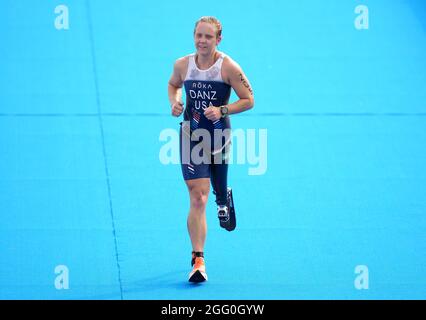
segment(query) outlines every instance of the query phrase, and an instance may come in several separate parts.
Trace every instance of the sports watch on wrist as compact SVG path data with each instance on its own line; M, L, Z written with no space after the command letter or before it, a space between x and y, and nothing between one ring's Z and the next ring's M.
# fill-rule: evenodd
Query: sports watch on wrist
M220 109L222 117L223 118L227 116L229 111L227 106L221 106Z

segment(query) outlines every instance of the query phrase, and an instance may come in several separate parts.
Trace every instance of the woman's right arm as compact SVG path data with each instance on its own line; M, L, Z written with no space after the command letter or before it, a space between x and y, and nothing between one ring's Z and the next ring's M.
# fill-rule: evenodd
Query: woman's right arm
M182 87L183 83L182 78L182 71L183 57L175 62L173 72L170 79L168 83L168 94L169 100L171 107L172 115L177 117L180 116L183 111L182 92Z

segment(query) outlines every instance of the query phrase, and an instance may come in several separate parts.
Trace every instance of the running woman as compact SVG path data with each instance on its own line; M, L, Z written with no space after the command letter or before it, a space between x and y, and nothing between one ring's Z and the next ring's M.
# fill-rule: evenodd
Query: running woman
M211 184L216 197L217 211L221 227L231 231L235 229L236 223L232 194L232 190L227 186L228 154L231 139L229 115L246 111L254 107L254 100L253 91L248 79L239 65L227 55L221 52L217 48L222 39L222 26L218 19L209 15L201 18L195 23L194 38L196 52L185 56L176 60L172 74L168 84L168 93L172 116L178 117L184 112L184 120L181 124L180 135L181 169L189 192L190 204L187 226L193 249L191 264L193 268L189 275L189 282L202 282L207 280L206 268L204 258L204 248L207 230L205 211ZM239 99L229 105L231 89L235 91ZM182 86L185 86L186 98L186 106L184 110L182 97Z

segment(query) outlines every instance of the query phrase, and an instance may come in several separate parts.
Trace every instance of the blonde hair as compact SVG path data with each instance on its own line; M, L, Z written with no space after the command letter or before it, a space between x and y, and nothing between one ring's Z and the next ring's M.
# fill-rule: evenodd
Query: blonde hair
M204 22L209 23L215 26L217 30L216 32L216 36L217 38L221 36L222 32L222 26L220 21L216 18L212 16L203 16L195 23L194 34L197 27L200 22Z

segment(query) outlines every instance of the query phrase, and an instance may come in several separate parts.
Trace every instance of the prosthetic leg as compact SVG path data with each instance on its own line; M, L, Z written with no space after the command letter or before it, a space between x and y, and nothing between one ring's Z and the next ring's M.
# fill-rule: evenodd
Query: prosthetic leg
M211 171L211 181L213 188L213 192L216 196L216 203L218 206L218 215L220 226L228 231L233 231L236 227L236 221L235 208L233 198L232 189L227 187L227 177L228 165L225 160L226 160L226 156L224 154L222 163L215 162L217 163L212 164Z

